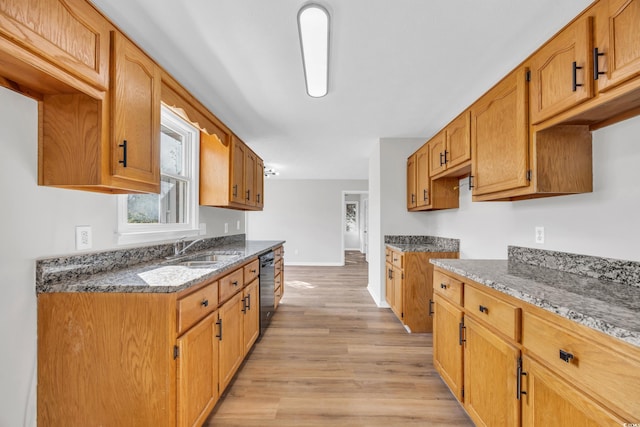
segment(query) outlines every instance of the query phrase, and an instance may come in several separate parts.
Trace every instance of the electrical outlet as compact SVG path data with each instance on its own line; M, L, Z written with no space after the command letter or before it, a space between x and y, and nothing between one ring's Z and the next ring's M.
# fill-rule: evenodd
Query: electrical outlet
M76 226L75 233L76 246L76 250L86 250L92 248L92 231L91 226Z
M239 230L240 230L240 226L241 226L240 220L237 220L236 229Z
M228 223L224 223L224 232L225 234L228 233L229 224Z
M540 226L536 226L538 227L535 227L535 242L539 244L544 244L545 235L544 231L544 227Z

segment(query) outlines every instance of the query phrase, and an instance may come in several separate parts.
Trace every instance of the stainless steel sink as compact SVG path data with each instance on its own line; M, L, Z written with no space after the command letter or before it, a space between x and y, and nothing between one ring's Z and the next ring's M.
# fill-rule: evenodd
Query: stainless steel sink
M240 257L240 254L217 253L213 252L206 253L202 253L191 256L184 256L169 262L171 264L195 268L212 268L225 262L232 261Z

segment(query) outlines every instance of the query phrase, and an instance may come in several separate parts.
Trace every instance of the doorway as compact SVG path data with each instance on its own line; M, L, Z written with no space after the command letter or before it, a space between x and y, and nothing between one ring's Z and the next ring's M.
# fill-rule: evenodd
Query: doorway
M342 228L342 255L344 265L346 252L356 252L360 255L364 255L365 261L368 261L368 199L368 191L343 191Z

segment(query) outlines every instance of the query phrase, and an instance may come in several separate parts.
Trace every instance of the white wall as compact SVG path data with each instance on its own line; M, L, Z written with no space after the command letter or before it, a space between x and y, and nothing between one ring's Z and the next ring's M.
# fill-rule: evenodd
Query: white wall
M594 189L593 193L514 202L471 202L471 193L466 186L466 180L461 180L460 209L440 211L408 213L405 208L406 174L405 158L418 147L413 141L382 140L370 159L370 175L371 221L379 220L378 235L371 226L370 292L378 304L384 305L383 258L374 258L373 253L380 257L384 249L383 234L411 234L430 235L460 239L461 258L484 259L507 259L507 245L515 245L630 260L640 261L640 223L637 219L640 211L640 186L636 175L640 159L640 116L632 119L593 132L593 181ZM545 226L545 244L536 244L534 238L535 226ZM373 208L374 201L380 201L380 217L376 218Z
M4 344L0 355L0 426L35 426L35 413L36 325L35 258L77 253L74 246L75 225L91 225L93 233L93 251L117 248L115 231L117 226L116 196L37 186L37 103L32 100L0 87L0 171L2 207L0 217L0 269L2 273L0 285L0 341ZM216 208L200 208L200 222L207 223L207 236L224 235L224 222L229 222L229 234L244 233L244 213ZM240 231L235 228L237 219L241 221Z
M247 212L247 238L253 240L285 240L285 262L289 265L343 265L342 233L343 192L367 190L367 180L299 180L265 179L265 204L263 212Z

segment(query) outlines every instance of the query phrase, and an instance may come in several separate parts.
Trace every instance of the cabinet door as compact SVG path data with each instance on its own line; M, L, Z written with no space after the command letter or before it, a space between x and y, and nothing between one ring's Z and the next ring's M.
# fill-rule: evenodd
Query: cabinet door
M244 352L243 325L243 318L242 305L243 295L240 291L219 309L220 316L219 321L219 367L220 389L222 391L226 388L243 360Z
M593 96L593 76L591 55L592 21L591 16L584 16L573 23L542 47L531 59L531 122L535 124L564 111Z
M256 185L255 180L255 176L257 165L257 157L252 151L247 149L246 152L244 169L245 171L245 189L244 204L250 206L256 206L256 197L255 199L256 191L255 189Z
M527 100L527 83L524 69L518 69L508 76L471 107L473 160L471 165L474 185L473 196L528 186L527 174L529 162L529 140Z
M407 209L411 209L416 207L417 203L416 192L416 157L417 156L413 155L408 158L407 163Z
M470 316L465 316L464 385L464 405L472 420L478 425L497 427L501 426L510 427L520 425L520 403L516 396L517 366L519 355L518 349L483 327Z
M218 340L215 336L218 332L218 326L216 322L219 314L215 312L208 316L178 339L179 356L177 360L177 402L179 426L194 426L202 424L218 399Z
M243 310L244 316L243 320L244 340L244 354L246 355L251 349L258 337L260 331L259 298L258 292L259 284L259 280L257 278L244 289L243 304Z
M391 263L386 263L385 286L385 298L390 307L393 307L394 303L393 304L394 299L393 284L393 267Z
M429 206L430 192L429 157L429 148L427 144L417 151L416 156L416 166L417 206Z
M522 427L543 427L555 425L559 426L578 427L622 426L629 422L622 419L611 413L584 395L574 387L563 381L554 374L537 363L525 356L523 360L523 370L527 374L523 376L523 390L526 394L522 394Z
M159 153L160 131L160 98L161 82L160 71L152 60L120 33L112 31L112 59L113 63L112 88L112 167L114 176L156 185L159 193L160 181L160 158Z
M600 47L599 53L604 53L603 57L597 59L599 66L605 74L598 77L598 89L602 91L615 86L635 76L640 75L640 32L638 28L640 24L640 0L606 0L608 7L604 8L608 15L601 17L608 27L608 46Z
M463 349L460 339L460 325L462 321L462 311L458 308L448 302L440 296L436 294L434 298L433 353L434 365L445 382L459 401L463 401L462 395L463 381Z
M446 144L445 137L445 131L443 130L431 139L428 143L428 147L430 164L429 171L431 177L445 170L444 155L445 148Z
M471 159L470 117L470 113L467 111L452 122L446 128L446 147L444 159L447 168L451 168L459 165Z
M257 208L263 208L264 204L264 164L263 160L257 157L255 173L255 200Z
M404 301L403 296L403 288L404 284L403 271L397 268L398 267L393 267L392 281L393 291L393 302L392 309L398 318L402 320L403 318L403 305Z
M0 4L0 34L45 58L53 64L101 89L108 89L109 36L109 22L88 3L82 0L41 0L35 1L13 0L3 0Z
M243 142L233 136L232 139L231 162L230 179L230 191L231 201L238 203L245 204L245 182L244 178L245 174L245 160L247 148Z

